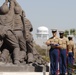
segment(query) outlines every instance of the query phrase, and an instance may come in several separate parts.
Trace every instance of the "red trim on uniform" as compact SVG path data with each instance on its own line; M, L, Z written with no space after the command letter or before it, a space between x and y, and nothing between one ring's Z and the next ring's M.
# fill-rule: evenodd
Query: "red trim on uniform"
M60 50L58 50L58 69L56 73L56 75L59 75L60 70L59 67L60 55Z
M66 50L66 58L67 56L66 62L66 66L68 69L68 55L67 57L68 54L68 50ZM68 72L68 71L67 70L67 72Z

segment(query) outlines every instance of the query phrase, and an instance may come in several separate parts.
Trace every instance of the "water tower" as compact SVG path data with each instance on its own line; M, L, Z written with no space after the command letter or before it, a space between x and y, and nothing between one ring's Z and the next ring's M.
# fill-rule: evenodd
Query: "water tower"
M36 44L40 45L42 48L44 46L44 42L46 42L46 41L49 37L49 29L48 28L44 26L41 26L37 28L36 35L36 41L35 39Z
M49 37L49 32L48 28L44 26L41 26L37 28L37 34L36 32L37 38L42 39L48 39Z

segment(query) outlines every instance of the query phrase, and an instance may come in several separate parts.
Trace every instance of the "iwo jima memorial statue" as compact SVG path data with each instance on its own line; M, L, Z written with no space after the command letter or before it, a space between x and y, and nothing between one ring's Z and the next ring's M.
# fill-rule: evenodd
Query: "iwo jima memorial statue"
M37 65L39 66L40 64L44 64L44 61L37 51L34 47L33 42L33 38L31 33L33 30L32 24L31 23L26 17L25 13L22 9L20 5L18 4L16 0L5 0L5 2L3 4L0 8L0 53L1 51L0 60L0 71L36 71L37 67Z

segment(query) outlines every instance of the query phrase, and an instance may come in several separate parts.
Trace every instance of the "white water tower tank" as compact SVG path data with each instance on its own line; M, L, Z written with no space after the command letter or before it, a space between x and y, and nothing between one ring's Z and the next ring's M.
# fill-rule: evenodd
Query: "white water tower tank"
M37 28L37 34L36 32L37 38L45 39L48 39L49 37L49 32L48 28L44 26L41 26Z

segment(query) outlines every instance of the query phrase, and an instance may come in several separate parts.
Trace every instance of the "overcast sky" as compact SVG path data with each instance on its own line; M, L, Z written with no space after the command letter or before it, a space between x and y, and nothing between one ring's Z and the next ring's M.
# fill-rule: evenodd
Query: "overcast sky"
M36 34L36 30L38 27L43 25L49 28L50 29L55 28L64 30L65 29L76 28L76 0L17 0L22 7L25 12L27 17L31 22L33 26L34 29L33 34L34 36ZM5 0L0 0L0 7L4 1Z

